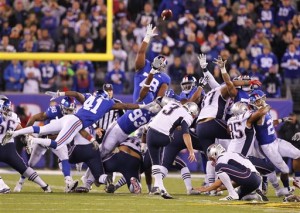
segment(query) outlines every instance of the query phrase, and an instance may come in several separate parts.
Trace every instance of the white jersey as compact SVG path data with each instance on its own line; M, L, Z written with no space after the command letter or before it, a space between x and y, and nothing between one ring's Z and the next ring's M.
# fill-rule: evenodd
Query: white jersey
M253 172L259 173L258 172L255 167L251 162L251 161L240 154L238 153L224 152L219 156L217 160L216 165L220 163L225 164L231 165L237 167L241 169L246 168L250 169L252 173Z
M231 117L227 122L228 127L230 131L231 137L232 139L228 147L227 151L232 152L240 153L246 157L250 155L253 151L254 147L255 135L255 131L253 127L249 129L246 125L248 118L252 115L251 111L248 111L243 114L236 116Z
M77 133L74 138L74 145L84 145L91 144L91 142L83 137L80 133ZM88 127L84 129L90 134L94 136L94 132L92 127Z
M220 86L208 92L203 98L201 105L201 110L198 116L197 122L198 121L202 119L213 117L211 118L224 119L225 117L225 111L227 103L227 100L224 99L221 94L221 86Z
M161 109L161 110L153 119L149 124L149 127L159 132L169 136L171 134L172 134L176 127L178 127L184 120L188 125L190 127L193 121L191 114L189 114L187 110L179 103L174 102L170 102Z
M7 117L2 116L2 123L0 125L0 140L1 142L3 138L8 130L13 131L15 130L20 123L20 120L17 114L13 112L12 112L11 116L5 116ZM13 143L14 141L14 139L12 138L7 142L9 143Z
M141 139L138 137L137 137L133 136L135 137L130 137L125 140L125 141L120 144L121 147L123 145L128 147L134 150L139 153L141 153Z

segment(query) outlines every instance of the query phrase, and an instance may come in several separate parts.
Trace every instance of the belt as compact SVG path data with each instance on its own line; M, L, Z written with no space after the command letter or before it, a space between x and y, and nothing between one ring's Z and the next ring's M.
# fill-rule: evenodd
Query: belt
M197 123L202 123L207 122L216 118L210 117L208 118L206 118L198 120Z
M119 150L132 156L136 158L141 159L141 155L139 154L135 151L126 146L122 145L118 147Z

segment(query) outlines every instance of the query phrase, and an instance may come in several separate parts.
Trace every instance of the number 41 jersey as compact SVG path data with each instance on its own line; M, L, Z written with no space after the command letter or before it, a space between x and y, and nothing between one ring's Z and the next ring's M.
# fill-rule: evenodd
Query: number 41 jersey
M230 131L231 137L232 139L228 147L227 151L239 153L247 157L251 154L254 147L255 135L255 131L253 127L249 129L246 125L248 118L252 115L251 111L248 111L243 114L236 116L232 116L227 122L228 127Z
M150 121L149 127L163 134L167 135L171 135L174 131L176 127L180 126L183 121L185 121L188 125L188 127L190 127L193 121L192 117L184 107L179 103L170 102L170 103L163 107L159 113L155 116L151 122Z

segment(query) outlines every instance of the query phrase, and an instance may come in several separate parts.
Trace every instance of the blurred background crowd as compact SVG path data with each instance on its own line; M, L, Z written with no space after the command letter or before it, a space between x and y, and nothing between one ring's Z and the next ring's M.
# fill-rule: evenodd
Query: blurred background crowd
M8 91L30 93L39 93L49 90L75 90L79 92L92 92L95 88L99 88L104 82L113 84L114 94L128 94L132 93L135 58L140 44L145 36L146 26L150 23L156 26L159 35L152 40L148 48L147 59L151 60L159 54L167 55L168 63L167 72L171 77L173 90L178 91L182 77L188 74L193 75L198 79L201 75L197 54L206 53L209 62L220 54L224 59L228 59L228 71L232 78L242 74L253 76L263 82L263 87L269 98L279 98L284 96L286 88L300 83L300 15L299 11L300 1L292 0L188 0L112 0L114 13L113 36L113 50L114 60L109 62L71 61L0 61L0 91ZM107 9L105 0L0 0L0 52L63 52L88 53L93 52L106 53L106 17ZM159 15L165 9L173 10L173 16L171 20L163 21ZM222 82L220 72L210 63L209 69L218 81Z

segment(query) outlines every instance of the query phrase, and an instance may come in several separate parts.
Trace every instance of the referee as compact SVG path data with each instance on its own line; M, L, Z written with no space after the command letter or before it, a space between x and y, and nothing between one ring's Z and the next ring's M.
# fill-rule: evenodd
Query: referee
M105 113L103 117L94 124L93 126L96 131L96 139L100 145L101 142L105 134L105 132L109 125L114 122L118 118L124 114L124 110L110 110L109 112ZM121 101L115 98L113 98L113 85L108 83L103 85L103 90L107 92L109 95L110 99L113 99L115 103L121 103Z

